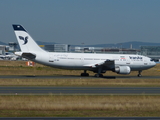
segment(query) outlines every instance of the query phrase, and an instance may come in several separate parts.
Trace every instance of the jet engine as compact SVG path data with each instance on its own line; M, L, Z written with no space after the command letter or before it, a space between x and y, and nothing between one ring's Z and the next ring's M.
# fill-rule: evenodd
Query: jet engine
M131 70L129 66L119 66L115 68L115 72L119 74L128 74L132 71Z

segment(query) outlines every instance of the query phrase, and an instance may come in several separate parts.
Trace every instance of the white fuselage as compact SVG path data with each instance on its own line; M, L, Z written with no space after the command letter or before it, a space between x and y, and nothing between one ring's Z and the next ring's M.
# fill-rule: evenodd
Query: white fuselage
M85 53L64 53L48 52L41 49L29 34L21 25L15 25L14 23L13 28L20 47L21 48L21 52L17 52L16 54L23 57L41 64L53 67L65 69L84 70L84 73L81 74L81 76L89 76L89 74L85 72L88 70L95 72L97 77L102 76L101 72L102 73L104 73L108 70L110 70L119 74L128 74L132 71L137 71L139 72L138 76L141 76L141 71L144 70L148 69L156 65L156 63L149 58L144 56L137 55L115 54L105 54Z
M35 62L54 67L65 69L75 69L85 70L83 69L90 70L95 69L95 65L98 63L101 63L107 60L114 60L115 62L115 67L118 66L128 66L130 67L132 71L143 70L148 69L156 65L156 63L149 58L144 56L136 55L115 54L104 54L86 53L55 53L52 52L38 53L39 52L35 53L37 57L36 56Z

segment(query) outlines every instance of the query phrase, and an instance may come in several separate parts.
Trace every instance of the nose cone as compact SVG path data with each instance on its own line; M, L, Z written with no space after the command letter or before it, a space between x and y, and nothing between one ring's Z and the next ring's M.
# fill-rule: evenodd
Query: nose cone
M153 61L151 64L153 68L156 64L157 63Z

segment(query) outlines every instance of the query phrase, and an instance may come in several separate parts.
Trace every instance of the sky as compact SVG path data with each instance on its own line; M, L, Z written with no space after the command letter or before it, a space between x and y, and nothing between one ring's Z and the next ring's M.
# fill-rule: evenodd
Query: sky
M160 43L160 0L0 0L0 41L7 43L10 42L17 42L12 26L12 24L21 24L30 34L36 41L53 42L65 44L77 45L86 44L84 45L103 44L129 42L134 41L149 42Z

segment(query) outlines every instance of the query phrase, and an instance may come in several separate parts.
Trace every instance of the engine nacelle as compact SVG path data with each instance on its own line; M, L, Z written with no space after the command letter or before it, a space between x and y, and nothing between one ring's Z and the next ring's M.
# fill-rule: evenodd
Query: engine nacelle
M115 72L117 72L119 74L128 74L132 71L131 70L129 66L119 66L115 68Z

